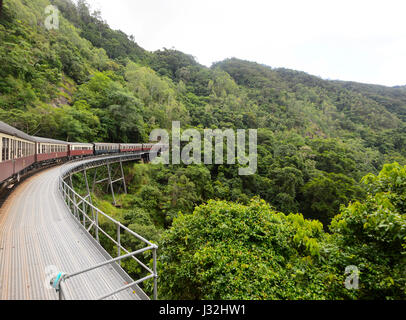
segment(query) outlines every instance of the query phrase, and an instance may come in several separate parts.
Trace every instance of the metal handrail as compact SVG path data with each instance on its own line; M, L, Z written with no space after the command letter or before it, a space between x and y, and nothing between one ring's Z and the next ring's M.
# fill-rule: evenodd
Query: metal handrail
M152 243L125 226L120 222L111 217L96 207L85 198L80 195L70 186L64 180L67 176L60 176L59 183L59 189L69 210L74 216L85 228L89 232L93 226L96 232L96 239L99 240L98 232L100 231L116 245L118 249L118 256L110 260L71 274L62 274L57 284L52 284L59 294L59 300L64 298L63 290L64 282L68 279L76 276L115 262L119 262L124 259L131 257L143 268L148 271L149 275L124 286L108 294L102 296L97 299L103 299L113 295L133 286L152 278L154 279L153 292L153 299L157 300L157 252L158 246ZM121 230L127 231L130 234L148 246L130 253L122 246L120 240ZM99 226L99 213L117 226L117 241L113 238ZM138 259L134 256L149 250L151 250L153 255L153 266L152 270ZM93 215L93 219L86 214L86 206L92 210ZM90 227L86 228L86 220L91 222ZM80 220L79 212L83 215L83 221ZM121 255L122 250L127 254ZM70 207L73 206L73 213ZM55 280L54 278L51 282Z

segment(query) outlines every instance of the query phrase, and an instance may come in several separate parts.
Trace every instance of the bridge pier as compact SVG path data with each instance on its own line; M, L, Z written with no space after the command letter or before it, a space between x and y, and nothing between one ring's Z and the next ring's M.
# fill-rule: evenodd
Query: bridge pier
M123 167L121 159L120 158L118 169L117 167L113 175L112 172L112 164L108 163L106 163L107 171L107 177L99 180L97 180L97 171L98 167L95 168L95 170L92 188L92 192L94 192L95 185L98 184L102 183L107 182L107 191L110 189L112 195L113 203L117 207L117 203L114 190L114 186L117 182L121 182L118 192L121 188L122 186L125 194L127 193L127 189L125 179ZM115 178L120 171L120 177L114 180L114 176ZM87 182L87 177L86 180Z

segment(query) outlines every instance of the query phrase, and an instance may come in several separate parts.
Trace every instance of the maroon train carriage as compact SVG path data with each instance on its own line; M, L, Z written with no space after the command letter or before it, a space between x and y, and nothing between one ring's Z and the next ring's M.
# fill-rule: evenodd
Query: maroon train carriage
M68 155L70 158L77 157L81 157L93 155L94 151L93 148L93 144L89 143L76 143L71 142L73 143L69 143L68 150Z
M5 123L0 121L0 148L1 152L0 161L0 185L9 179L15 177L19 178L20 175L24 173L25 169L31 166L35 161L35 142L32 137L19 130L12 127Z
M68 143L63 141L46 138L38 137L31 137L35 140L36 144L36 162L52 162L59 161L63 159L68 157Z
M120 152L131 152L142 151L143 149L143 145L141 144L120 144Z
M147 144L143 144L143 151L150 151L154 145L156 150L159 150L159 152L163 152L164 151L169 150L169 144L162 144L164 143L156 142L158 143Z
M154 145L155 144L143 144L143 151L150 151Z
M93 143L94 147L94 155L99 155L115 153L119 153L120 151L120 144L116 143Z

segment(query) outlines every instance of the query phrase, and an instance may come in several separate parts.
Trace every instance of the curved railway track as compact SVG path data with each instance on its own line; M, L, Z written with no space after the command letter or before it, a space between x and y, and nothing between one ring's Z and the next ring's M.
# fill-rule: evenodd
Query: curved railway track
M44 170L28 178L15 188L0 209L0 299L6 300L29 300L58 299L57 293L52 289L46 287L46 267L56 266L56 270L71 273L108 260L106 253L86 232L77 222L67 208L58 190L58 180L62 171L71 165L77 165L90 160L83 160ZM112 265L108 265L77 277L71 280L65 295L67 299L93 299L122 287L129 280ZM134 291L128 289L109 298L111 299L142 299Z

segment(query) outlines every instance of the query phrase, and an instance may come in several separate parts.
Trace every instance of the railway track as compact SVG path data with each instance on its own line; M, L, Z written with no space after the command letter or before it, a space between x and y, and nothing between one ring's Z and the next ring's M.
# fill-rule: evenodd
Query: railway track
M106 261L106 254L101 247L90 238L86 231L81 228L70 213L63 201L58 190L58 180L62 169L73 164L67 163L60 166L49 168L43 171L32 174L13 188L13 192L8 194L0 210L0 299L23 300L29 300L58 299L56 292L47 286L47 271L54 269L70 273ZM67 299L94 299L125 285L126 281L114 267L109 265L72 279L69 285L69 290L65 293ZM109 298L122 300L135 299L141 299L129 288Z

